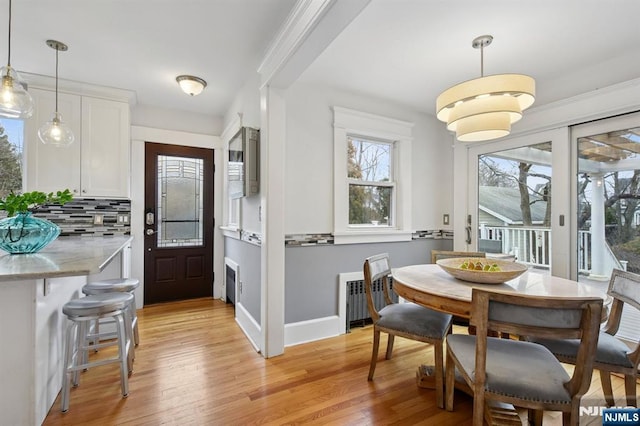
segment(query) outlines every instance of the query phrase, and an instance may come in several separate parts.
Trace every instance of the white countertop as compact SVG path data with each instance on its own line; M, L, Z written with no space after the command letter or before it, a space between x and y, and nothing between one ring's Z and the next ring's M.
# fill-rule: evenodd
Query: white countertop
M16 254L12 255L0 250L0 282L27 279L35 279L95 274L99 272L132 240L132 236L107 236L103 237L60 237L37 253L31 254Z

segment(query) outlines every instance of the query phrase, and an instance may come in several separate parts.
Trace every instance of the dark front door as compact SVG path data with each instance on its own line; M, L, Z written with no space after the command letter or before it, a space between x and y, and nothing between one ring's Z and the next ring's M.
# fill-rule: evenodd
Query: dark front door
M213 297L213 176L214 172L213 150L146 142L145 147L145 266L145 304L202 297Z

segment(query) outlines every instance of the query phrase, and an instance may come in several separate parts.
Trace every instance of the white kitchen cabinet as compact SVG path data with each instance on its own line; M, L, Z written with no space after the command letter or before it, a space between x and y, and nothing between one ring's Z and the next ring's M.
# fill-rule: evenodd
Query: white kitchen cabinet
M80 196L80 160L81 150L80 146L81 122L81 96L59 93L58 100L59 111L62 115L62 121L71 129L75 136L75 142L67 147L55 147L43 144L38 137L38 129L46 122L50 120L55 110L55 92L46 90L30 89L29 91L34 101L34 115L25 121L25 130L24 153L26 160L24 164L26 171L26 191L36 190L48 192L69 188L75 196Z
M128 198L130 193L130 116L128 103L123 102L70 94L60 93L58 102L63 121L70 126L75 136L75 142L68 147L58 148L42 144L37 135L37 130L49 117L55 109L55 92L37 89L29 89L35 101L35 115L25 123L26 139L25 143L26 165L26 189L48 192L69 188L75 197L121 197Z

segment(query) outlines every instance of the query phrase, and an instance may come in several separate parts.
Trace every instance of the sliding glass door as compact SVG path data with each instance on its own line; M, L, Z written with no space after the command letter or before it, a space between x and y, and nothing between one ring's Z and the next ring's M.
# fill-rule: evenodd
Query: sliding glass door
M568 244L569 226L565 222L569 206L567 202L569 195L568 188L560 183L562 179L568 179L569 163L559 167L559 158L567 158L567 132L551 131L528 136L499 141L468 147L469 181L467 231L469 248L497 255L508 255L542 272L547 271L559 276L569 276ZM556 141L565 140L564 144Z
M608 280L614 268L640 273L640 114L633 114L578 126L572 129L573 146L577 153L575 165L577 184L574 189L574 193L577 216L575 227L577 235L575 246L578 254L577 267L579 280Z

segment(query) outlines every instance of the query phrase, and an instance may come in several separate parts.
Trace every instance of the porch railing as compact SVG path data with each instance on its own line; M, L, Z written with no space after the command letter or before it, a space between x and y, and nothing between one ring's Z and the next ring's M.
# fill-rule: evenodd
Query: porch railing
M550 265L551 245L551 231L549 228L533 227L505 227L487 226L481 225L479 231L479 237L481 240L496 241L500 241L500 252L510 254L515 256L519 262L540 268L549 269ZM578 269L580 273L589 273L591 268L591 235L590 231L579 231L578 240Z

